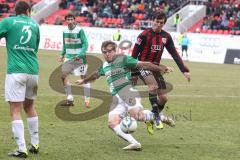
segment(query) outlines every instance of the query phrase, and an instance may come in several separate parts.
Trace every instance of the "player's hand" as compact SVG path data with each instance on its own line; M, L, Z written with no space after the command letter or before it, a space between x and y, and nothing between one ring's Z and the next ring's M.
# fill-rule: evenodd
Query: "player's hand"
M64 60L65 58L61 56L58 58L58 62L64 62Z
M131 76L131 79L132 83L134 86L137 85L138 77L139 76Z
M174 71L175 70L171 67L166 67L165 71L163 72L165 73L169 73Z
M74 82L78 85L80 85L84 84L84 80L82 79L78 80Z
M76 61L80 61L80 58L79 57L75 57L74 60Z
M188 81L189 82L190 82L191 78L190 72L185 72L183 73L185 77Z

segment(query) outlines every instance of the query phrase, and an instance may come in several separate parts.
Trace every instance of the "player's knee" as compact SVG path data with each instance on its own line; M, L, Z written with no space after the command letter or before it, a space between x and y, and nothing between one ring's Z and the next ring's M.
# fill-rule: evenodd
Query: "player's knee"
M165 94L161 94L163 95L159 95L159 97L160 101L166 103L168 100L168 96Z
M156 85L149 85L149 91L152 92L156 92L158 88L158 86Z
M111 129L115 128L118 124L117 123L117 122L112 121L108 121L108 127Z
M66 79L67 75L63 74L62 76L61 74L61 79L64 80Z

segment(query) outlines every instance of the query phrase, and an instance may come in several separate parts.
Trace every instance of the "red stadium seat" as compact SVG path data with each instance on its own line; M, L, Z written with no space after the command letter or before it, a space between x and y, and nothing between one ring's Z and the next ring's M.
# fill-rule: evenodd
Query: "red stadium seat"
M212 34L213 32L213 30L209 29L207 31L208 34Z
M203 29L202 28L201 33L207 33L207 29Z
M16 4L12 3L8 3L8 5L10 8L14 8L14 5Z
M141 20L146 16L144 14L139 14L139 19Z
M228 30L224 30L223 34L227 34L226 35L230 33Z
M85 17L79 16L77 16L76 19L77 22L84 22L85 21Z
M223 30L219 30L218 29L217 34L223 34Z
M217 34L218 32L218 30L214 29L212 32L212 34Z

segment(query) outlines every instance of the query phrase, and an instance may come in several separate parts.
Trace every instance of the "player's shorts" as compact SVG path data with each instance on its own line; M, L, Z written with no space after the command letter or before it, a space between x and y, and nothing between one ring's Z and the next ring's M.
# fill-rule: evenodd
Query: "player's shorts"
M76 76L85 75L86 75L88 66L87 64L83 64L83 61L81 60L77 61L72 59L73 60L70 60L66 58L65 58L64 62L62 66L62 73L65 74L72 74Z
M187 52L188 48L188 46L182 46L182 52L185 51Z
M143 107L141 103L141 98L137 90L133 88L131 88L133 87L129 85L125 87L119 92L119 93L114 96L113 95L113 100L111 105L110 108L109 116L113 114L118 114L122 116L126 114L126 113L132 109L137 108L143 109Z
M5 84L5 99L6 101L15 102L22 102L26 99L25 98L33 100L36 99L37 95L38 85L38 75L34 75L21 73L15 73L13 74L8 74L6 75Z
M166 89L166 84L164 79L160 72L151 71L142 69L140 71L140 77L146 85L146 82L144 80L146 77L151 75L155 77L154 78L156 81L158 85L158 89Z

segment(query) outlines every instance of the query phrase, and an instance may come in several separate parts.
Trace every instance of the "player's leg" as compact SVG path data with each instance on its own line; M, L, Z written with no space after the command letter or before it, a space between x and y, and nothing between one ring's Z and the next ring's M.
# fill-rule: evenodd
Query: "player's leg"
M158 100L158 106L160 114L160 118L162 122L172 127L175 125L174 121L169 117L168 117L163 114L163 110L168 100L168 95L167 97L166 89L167 89L165 81L162 75L158 72L154 72L153 74L158 84L159 89L157 90L159 102Z
M182 54L181 58L182 56L183 58L184 47L185 46L181 46Z
M6 75L5 86L5 100L9 103L10 107L10 111L12 122L12 130L14 138L18 146L18 150L10 153L7 155L15 157L26 158L27 156L27 152L24 134L24 124L22 120L21 115L22 106L25 96L26 85L26 81L24 76L21 76L24 74L8 74L10 75Z
M146 111L148 110L143 111L143 107L141 103L141 98L139 92L130 85L129 85L125 87L118 93L118 94L121 99L122 102L123 100L123 106L125 106L130 114L130 116L134 118L139 121L143 121L145 122L147 126L147 130L149 134L153 134L153 126L154 114L150 111ZM159 114L158 115L159 117Z
M124 114L127 110L126 109L122 104L121 100L117 96L113 97L113 103L111 105L108 120L108 127L113 130L115 134L126 141L130 143L130 144L122 149L127 150L139 150L141 149L141 145L131 134L127 134L122 131L119 124L120 124L121 120L121 119L120 115Z
M31 141L31 145L29 149L29 152L35 154L37 154L39 151L39 122L37 113L33 105L34 103L34 101L30 99L25 99L24 104L24 109L27 116L28 129L29 131Z
M147 86L148 84L149 92L149 100L151 104L152 108L152 112L153 112L156 119L156 128L161 129L162 127L162 126L159 115L158 101L157 94L158 84L152 72L144 70L139 71L141 72L141 78L144 82Z
M187 45L185 50L186 52L186 57L188 61L188 47Z
M85 83L87 84L83 84L84 90L84 97L85 105L88 109L90 106L90 93L91 87L90 83ZM82 75L79 77L82 79L86 77L86 74Z
M25 100L23 104L25 113L26 113L27 117L28 127L31 140L31 145L29 149L29 152L36 154L39 152L39 127L38 116L35 108L34 107L34 100L35 100L37 96L38 80L38 76L36 75L29 75L29 78L26 84L26 93Z
M73 71L74 67L72 63L72 61L68 60L66 60L66 62L62 64L62 73L61 77L65 93L66 93L67 99L65 104L61 104L64 106L71 106L75 105L73 103L73 97L71 87L71 83L69 81L68 77L71 73Z

